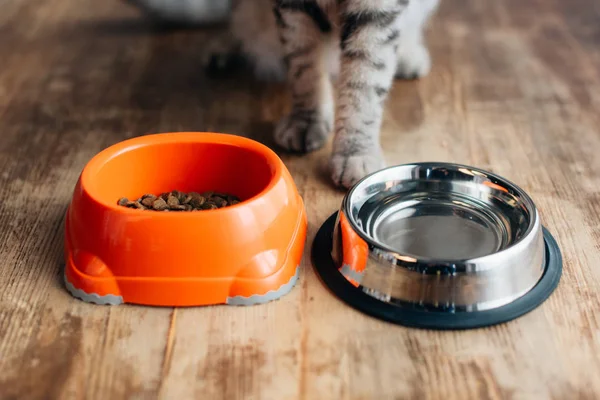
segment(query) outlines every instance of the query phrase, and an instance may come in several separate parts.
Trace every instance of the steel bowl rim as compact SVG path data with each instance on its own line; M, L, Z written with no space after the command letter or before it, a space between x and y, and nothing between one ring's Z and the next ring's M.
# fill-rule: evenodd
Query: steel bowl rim
M476 264L483 263L494 257L514 252L518 247L522 246L525 240L532 237L536 231L541 231L541 227L539 213L532 199L522 188L511 181L497 174L475 167L463 164L447 162L416 162L412 163L399 164L387 167L366 175L350 188L343 198L341 206L341 211L347 215L347 219L354 232L362 238L369 246L391 254L414 258L415 262L449 264ZM482 256L466 259L445 260L432 258L405 253L401 253L375 240L358 227L348 207L353 194L362 183L377 175L389 170L413 166L418 166L425 167L429 166L444 167L463 168L476 171L483 174L489 178L493 178L501 182L519 194L526 204L527 208L531 213L531 218L526 231L519 239L508 246L498 251Z

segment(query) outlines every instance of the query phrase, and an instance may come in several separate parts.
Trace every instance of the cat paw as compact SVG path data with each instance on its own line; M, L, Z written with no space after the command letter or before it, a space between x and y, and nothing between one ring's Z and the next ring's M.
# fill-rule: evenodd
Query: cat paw
M427 75L431 68L431 58L428 49L423 44L417 43L407 45L401 44L398 52L397 65L395 76L395 78L409 80L421 78Z
M282 83L286 81L287 70L283 61L281 58L270 57L265 57L259 60L252 60L254 67L254 76L259 81L267 83Z
M315 111L301 111L289 115L283 118L276 127L275 134L275 142L281 147L291 152L308 153L319 149L325 145L330 135L332 127L332 117L327 117Z
M225 22L228 18L231 12L231 0L218 1L202 0L176 1L152 0L125 0L125 3L138 9L152 20L165 24L170 25L192 26Z
M373 151L373 152L357 154L335 154L331 157L330 162L331 177L335 185L347 189L351 187L364 177L385 167L384 159L380 151Z

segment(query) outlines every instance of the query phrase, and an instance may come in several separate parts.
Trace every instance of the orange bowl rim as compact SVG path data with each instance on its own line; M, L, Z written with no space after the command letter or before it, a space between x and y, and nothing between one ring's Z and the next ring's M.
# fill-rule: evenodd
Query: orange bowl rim
M173 132L157 133L140 136L125 140L112 145L99 152L87 163L82 172L80 178L82 190L95 202L112 211L137 215L146 211L119 206L115 200L114 204L106 201L87 189L86 182L93 181L93 176L102 166L113 158L125 152L144 146L168 143L207 143L231 145L240 147L260 154L266 158L269 164L274 167L274 173L270 180L269 184L254 196L237 204L223 208L206 210L190 213L180 212L166 213L154 212L151 216L161 218L196 218L203 215L229 212L248 205L256 201L268 193L280 178L284 166L283 162L276 153L264 144L245 137L232 134L213 132L195 132L185 131L183 132Z

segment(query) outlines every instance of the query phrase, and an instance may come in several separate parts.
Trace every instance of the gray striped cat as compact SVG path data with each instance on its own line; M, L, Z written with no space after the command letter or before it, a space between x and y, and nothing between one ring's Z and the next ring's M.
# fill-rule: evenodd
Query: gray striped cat
M439 0L149 0L129 0L155 16L180 22L204 22L229 19L230 30L212 44L212 61L227 60L229 55L239 52L250 61L258 78L266 80L287 80L291 88L292 111L276 125L275 136L276 143L289 151L304 153L320 149L333 133L333 149L329 164L333 183L341 187L348 188L369 173L385 166L379 138L384 104L394 78L413 79L428 74L431 63L429 53L424 43L423 30L428 19L437 7Z

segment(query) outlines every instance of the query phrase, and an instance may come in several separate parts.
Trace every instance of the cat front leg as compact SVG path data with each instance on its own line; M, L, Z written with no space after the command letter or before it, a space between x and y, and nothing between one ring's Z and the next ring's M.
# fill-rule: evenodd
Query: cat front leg
M439 4L439 0L419 0L410 2L407 8L402 14L400 18L400 34L397 53L397 65L395 77L399 79L414 79L421 78L429 73L431 66L431 58L424 37L424 30L427 23L432 15L436 10Z
M331 32L332 27L325 13L314 0L275 0L274 9L287 66L288 82L291 87L292 101L292 112L282 119L275 128L275 140L278 145L290 151L305 153L319 149L326 143L333 126L334 109L332 88L326 65L324 37Z
M333 182L340 187L348 188L368 174L385 166L379 138L384 106L392 85L397 63L396 52L401 32L399 28L399 18L408 6L409 0L345 0L341 5L342 32L341 37L341 72L336 107L335 134L330 165Z

